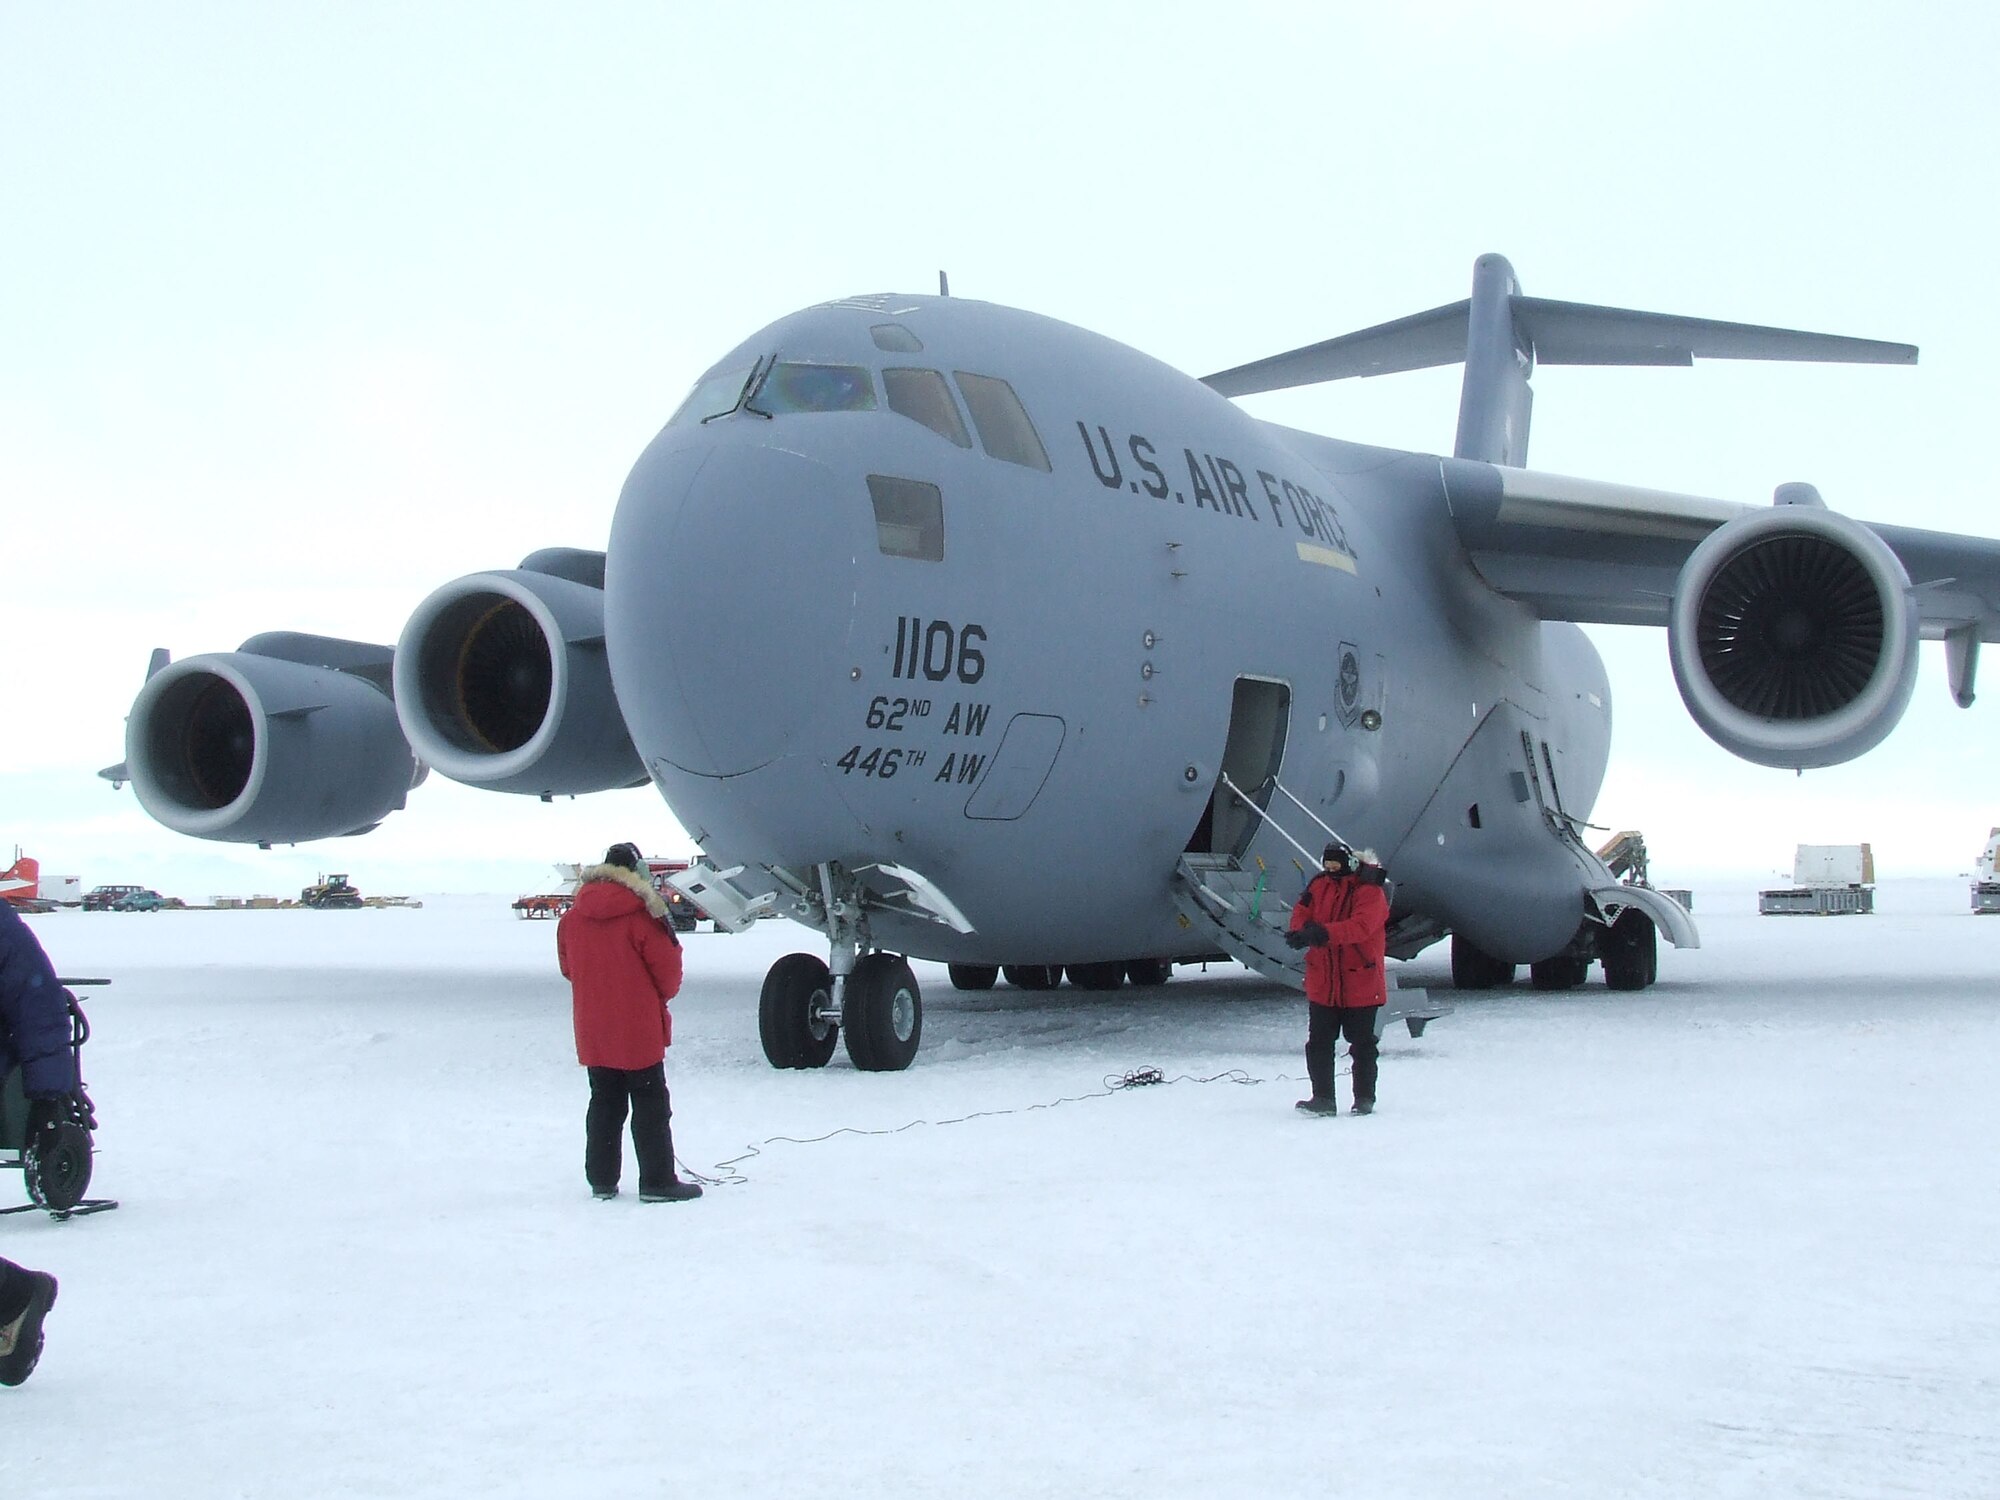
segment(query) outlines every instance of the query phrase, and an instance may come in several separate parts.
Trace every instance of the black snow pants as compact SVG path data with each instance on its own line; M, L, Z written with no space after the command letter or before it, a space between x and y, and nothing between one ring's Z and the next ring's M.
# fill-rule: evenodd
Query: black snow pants
M587 1069L591 1093L586 1115L586 1177L594 1192L617 1188L622 1170L621 1137L629 1108L641 1192L673 1183L676 1175L670 1124L671 1105L662 1062L645 1069L629 1070L592 1066Z
M1313 1098L1333 1100L1337 1043L1344 1035L1352 1057L1355 1101L1372 1105L1376 1097L1378 1046L1376 1027L1381 1007L1341 1008L1308 1002L1309 1026L1305 1055Z

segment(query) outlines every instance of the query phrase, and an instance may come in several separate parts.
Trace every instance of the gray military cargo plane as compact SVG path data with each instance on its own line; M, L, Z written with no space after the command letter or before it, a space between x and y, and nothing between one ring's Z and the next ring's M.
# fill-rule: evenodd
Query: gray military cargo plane
M1913 347L1528 298L1502 257L1483 257L1468 300L1196 380L1120 344L1030 313L948 296L864 296L807 308L756 333L714 366L635 464L602 553L555 549L447 584L420 604L394 648L283 633L157 668L130 712L124 768L150 815L184 834L269 844L366 831L398 807L427 767L472 786L552 797L652 782L707 856L679 881L726 926L779 910L825 933L832 961L795 953L772 967L762 993L762 1042L774 1066L824 1065L841 1037L862 1069L906 1068L921 1039L921 997L905 956L946 961L959 987L1159 984L1177 962L1229 954L1270 975L1299 978L1280 931L1293 891L1330 834L1379 850L1394 880L1390 952L1404 958L1449 934L1460 987L1508 983L1522 962L1545 988L1577 985L1596 960L1615 989L1652 983L1658 934L1683 947L1699 941L1688 913L1653 889L1618 880L1581 839L1609 756L1612 705L1601 661L1575 621L1661 624L1688 711L1729 752L1770 767L1819 767L1861 755L1893 729L1911 694L1920 636L1946 641L1953 695L1970 703L1979 643L2000 631L2000 543L1848 520L1796 483L1762 509L1525 469L1535 364L1689 364L1695 357L1914 362ZM1463 361L1456 448L1450 458L1357 445L1252 419L1229 396Z

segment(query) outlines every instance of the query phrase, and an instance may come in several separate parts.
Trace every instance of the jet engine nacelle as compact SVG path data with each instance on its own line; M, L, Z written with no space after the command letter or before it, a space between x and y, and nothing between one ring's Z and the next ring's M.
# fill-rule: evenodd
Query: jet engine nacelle
M142 807L157 821L182 834L217 840L266 844L287 843L365 832L403 804L423 774L404 739L389 694L364 678L336 669L243 651L191 657L163 668L150 678L135 701L127 721L125 764Z
M396 709L410 743L427 763L449 778L485 789L543 795L574 795L642 784L648 779L614 694L604 643L603 589L568 578L521 568L470 575L439 588L420 605L401 634L393 667Z
M1679 574L1669 625L1669 649L1674 674L1686 707L1706 734L1738 757L1775 768L1802 769L1842 763L1873 749L1899 722L1914 689L1920 622L1908 575L1899 559L1875 533L1853 520L1814 506L1783 505L1722 525L1692 551Z

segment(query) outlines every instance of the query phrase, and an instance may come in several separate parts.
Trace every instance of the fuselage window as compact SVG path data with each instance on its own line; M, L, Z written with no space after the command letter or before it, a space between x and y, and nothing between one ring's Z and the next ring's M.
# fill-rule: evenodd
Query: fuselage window
M940 373L927 369L887 368L883 372L888 407L891 411L917 421L962 448L970 448L971 441L948 386Z
M748 400L747 407L771 415L873 410L877 405L871 373L865 367L795 362L778 362Z
M941 493L937 485L908 479L872 474L866 477L877 523L879 551L887 555L927 561L943 561L944 552L944 530Z
M723 415L735 409L754 371L755 365L744 364L714 370L700 378L689 396L669 421L668 425L700 421L710 417Z
M985 450L993 457L1046 472L1052 469L1045 450L1027 414L1010 385L1002 379L958 371L954 375Z
M876 347L886 352L905 353L921 352L923 348L921 340L907 328L899 324L872 325L870 332Z

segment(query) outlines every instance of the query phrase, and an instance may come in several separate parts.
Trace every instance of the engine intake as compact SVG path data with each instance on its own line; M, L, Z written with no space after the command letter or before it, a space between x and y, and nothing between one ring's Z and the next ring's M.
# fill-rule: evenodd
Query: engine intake
M288 843L365 832L400 807L423 774L401 733L390 696L362 677L332 668L242 651L186 658L155 673L136 698L127 722L126 763L136 795L150 816L179 833L216 840L265 844Z
M403 731L419 755L446 777L486 789L548 796L581 794L641 784L648 780L617 703L604 652L603 590L570 578L526 569L473 574L441 587L421 604L404 628L394 660L394 696Z
M1670 661L1685 705L1706 734L1731 752L1755 763L1787 769L1815 768L1851 760L1876 746L1899 723L1915 685L1919 619L1907 572L1876 533L1844 516L1806 506L1783 506L1723 525L1693 550L1680 573L1669 624Z

